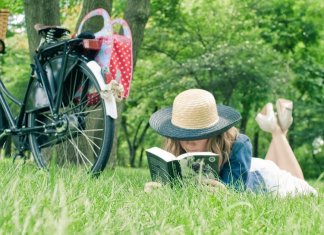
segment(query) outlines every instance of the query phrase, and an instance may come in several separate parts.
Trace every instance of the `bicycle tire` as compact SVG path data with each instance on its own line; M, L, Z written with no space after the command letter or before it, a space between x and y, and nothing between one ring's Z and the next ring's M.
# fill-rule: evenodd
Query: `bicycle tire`
M94 75L84 62L80 61L69 73L64 81L62 100L60 109L58 113L60 118L67 120L67 125L63 131L59 129L34 132L29 134L29 142L35 161L40 168L48 168L49 164L53 163L59 165L85 166L88 172L97 174L104 170L109 158L112 149L114 130L114 119L107 115L105 103L100 99L100 87ZM32 112L28 116L28 127L40 126L49 123L53 120L50 110L45 108ZM94 100L88 95L95 95L97 104L90 104Z
M1 134L4 130L4 129L8 128L9 125L7 119L6 119L4 111L2 107L0 105L0 132ZM7 140L7 136L3 136L5 137L0 138L0 149L4 147L4 145Z
M4 42L1 38L0 41L0 54L5 54L6 53L6 49L5 51L6 47Z

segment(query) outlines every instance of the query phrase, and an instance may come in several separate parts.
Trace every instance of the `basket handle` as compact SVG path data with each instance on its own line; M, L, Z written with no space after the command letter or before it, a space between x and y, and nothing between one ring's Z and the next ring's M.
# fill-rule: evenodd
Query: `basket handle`
M127 22L124 20L120 18L115 18L117 19L113 19L111 22L112 28L115 25L120 25L122 27L123 31L123 35L130 39L132 39L132 36L131 31Z
M112 26L110 17L108 13L105 9L101 8L98 8L88 13L82 20L78 29L77 33L78 35L82 32L82 28L85 22L89 19L95 16L102 16L103 18L104 25L102 29L94 34L96 38L109 35L108 36L113 34Z

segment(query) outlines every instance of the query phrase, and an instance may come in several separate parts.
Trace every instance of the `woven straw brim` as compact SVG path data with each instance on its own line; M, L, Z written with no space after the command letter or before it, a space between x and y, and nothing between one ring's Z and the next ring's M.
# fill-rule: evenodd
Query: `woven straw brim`
M239 122L241 118L241 116L238 111L228 106L222 105L217 105L217 109L219 117L218 122L214 125L210 127L201 129L190 129L180 128L175 126L171 123L172 111L172 107L165 108L153 113L149 121L151 127L161 135L165 137L171 138L177 140L193 140L204 139L219 135L223 133Z

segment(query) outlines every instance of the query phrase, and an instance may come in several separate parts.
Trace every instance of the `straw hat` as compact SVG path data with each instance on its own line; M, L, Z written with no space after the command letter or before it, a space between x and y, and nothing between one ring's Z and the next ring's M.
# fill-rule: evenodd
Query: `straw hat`
M238 111L228 106L222 105L217 105L214 96L208 91L200 89L189 89L177 95L173 102L173 106L156 111L158 112L153 113L149 121L151 127L163 136L174 139L181 140L190 140L205 139L214 136L216 136L226 131L240 121L241 117Z

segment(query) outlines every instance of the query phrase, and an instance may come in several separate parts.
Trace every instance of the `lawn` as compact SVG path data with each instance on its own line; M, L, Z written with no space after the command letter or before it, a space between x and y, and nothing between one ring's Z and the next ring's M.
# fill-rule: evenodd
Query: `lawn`
M92 178L83 171L76 169L65 169L51 168L49 172L37 170L33 163L23 164L19 161L15 163L7 160L0 160L1 179L0 184L0 234L324 234L324 203L323 198L324 182L310 182L319 192L319 197L278 198L267 195L254 195L250 193L239 193L231 191L219 191L211 192L207 188L190 185L185 187L173 189L166 187L156 190L149 194L143 192L143 184L150 179L148 169L140 169L118 168L114 170L107 170L98 178Z

